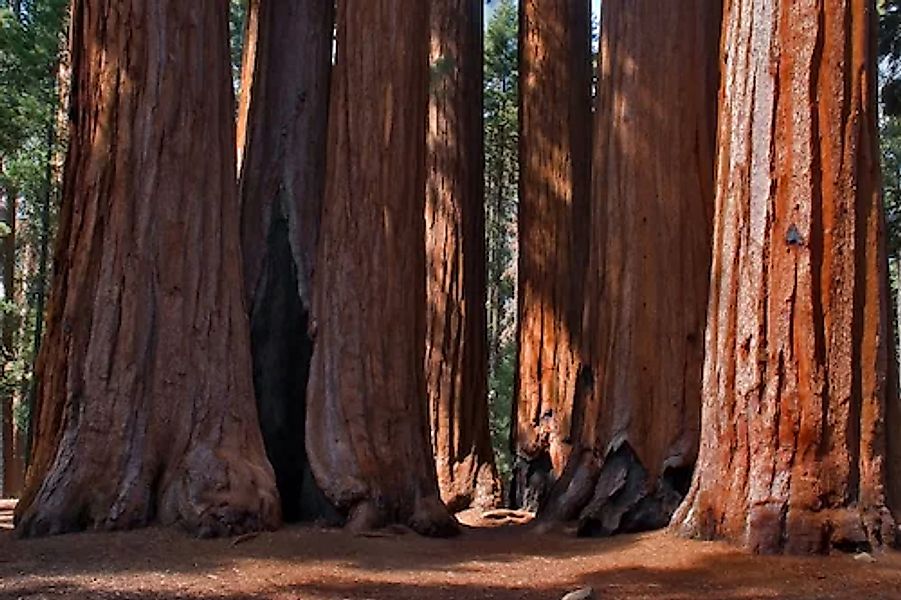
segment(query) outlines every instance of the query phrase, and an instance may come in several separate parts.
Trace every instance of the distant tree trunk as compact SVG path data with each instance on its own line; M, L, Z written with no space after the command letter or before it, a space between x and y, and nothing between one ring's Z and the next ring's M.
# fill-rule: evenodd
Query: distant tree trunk
M334 6L331 0L254 0L249 7L245 60L254 61L243 69L239 130L245 142L240 181L242 242L244 262L245 295L250 316L255 388L264 442L275 472L285 520L321 517L329 507L318 491L309 468L305 448L306 389L313 347L309 329L312 293L311 288L325 179L325 162Z
M0 388L0 498L17 495L20 479L15 466L13 403L15 387L11 385L9 367L16 359L15 334L17 327L16 313L10 308L14 305L16 292L15 278L16 217L17 191L4 184L0 175L0 220L7 228L0 245L2 256L0 274L2 278L3 298L2 323L0 323L0 359L2 367L2 388ZM0 163L0 174L2 173L2 163Z
M718 72L718 46L722 0L686 0L676 3L649 0L606 0L603 7L591 209L592 236L586 297L585 333L591 386L574 409L574 437L578 450L574 453L545 513L552 519L578 520L580 535L602 535L664 527L687 491L698 448L703 340L710 265Z
M771 0L753 3L729 0L724 32L725 81L720 111L720 141L712 277L706 343L701 450L690 494L673 519L674 528L694 537L731 539L757 552L823 553L831 548L856 549L891 543L895 529L889 507L901 508L901 448L895 434L901 430L887 289L885 235L877 144L875 3L870 1L794 2Z
M487 376L486 252L483 165L482 101L482 26L483 0L431 0L431 61L433 73L427 128L428 149L426 195L426 264L427 270L426 381L430 405L432 441L442 499L453 512L472 507L490 508L500 501L500 488L494 463L488 419Z
M25 447L25 460L27 465L31 464L32 451L38 414L37 406L38 386L37 360L40 354L45 321L46 291L49 273L51 224L51 204L53 197L54 170L53 165L54 143L56 136L54 119L50 118L47 127L45 154L45 177L40 210L38 264L35 294L35 321L32 340L32 354L31 379L28 391L28 422Z
M73 6L73 134L67 159L60 229L47 331L38 362L38 400L33 462L16 516L20 534L28 536L90 528L121 529L157 522L180 525L200 535L225 534L276 526L280 519L273 473L265 457L253 400L247 319L242 304L237 200L235 196L233 107L227 41L227 2L161 0L159 10L145 11L108 0L76 0Z
M428 404L423 370L426 310L424 204L429 23L427 5L419 0L339 0L337 54L332 81L328 171L314 294L314 311L317 334L308 393L307 448L315 477L331 501L348 516L351 528L369 528L392 522L406 522L419 533L438 535L456 532L456 524L440 500L429 438Z
M571 409L575 396L580 365L579 338L589 203L591 135L591 65L590 32L591 8L588 0L523 0L520 4L520 89L521 119L519 225L519 318L518 393L513 426L515 461L514 504L535 509L543 499L550 485L560 476L571 450Z

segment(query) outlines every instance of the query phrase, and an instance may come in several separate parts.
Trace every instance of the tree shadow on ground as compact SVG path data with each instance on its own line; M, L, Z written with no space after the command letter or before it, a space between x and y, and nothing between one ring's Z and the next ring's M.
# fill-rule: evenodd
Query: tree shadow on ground
M478 598L536 600L559 598L568 591L586 585L592 586L598 597L606 599L687 600L714 598L726 600L746 600L760 598L817 599L858 597L867 598L901 598L901 573L896 556L892 564L860 565L847 560L776 559L780 561L800 561L822 567L826 561L844 565L813 576L807 569L768 569L769 558L756 562L746 557L707 556L690 565L673 568L629 567L607 567L602 564L570 581L547 580L538 572L532 581L510 581L502 569L483 581L456 581L452 572L442 578L419 581L399 577L381 580L376 573L372 577L344 576L304 578L304 564L296 564L298 581L290 581L290 575L279 581L267 581L254 588L228 581L210 585L202 582L185 585L154 586L154 581L120 582L100 578L89 581L36 581L20 580L0 585L0 597L31 598L64 597L135 600L213 598L220 600L235 600L251 598L292 599L296 598L323 599L341 598L348 599L400 600L422 598L441 600Z
M399 598L524 598L559 598L567 591L589 584L603 598L693 599L701 597L739 599L776 597L783 598L901 598L901 553L878 555L873 564L844 556L825 558L753 557L725 544L687 541L661 532L604 539L578 539L559 533L541 534L524 527L470 530L454 540L432 540L409 534L371 538L356 536L346 531L296 525L234 545L234 540L197 540L172 530L158 528L124 533L88 533L33 540L16 540L10 532L0 533L0 598L84 597L147 600L154 598L279 598Z

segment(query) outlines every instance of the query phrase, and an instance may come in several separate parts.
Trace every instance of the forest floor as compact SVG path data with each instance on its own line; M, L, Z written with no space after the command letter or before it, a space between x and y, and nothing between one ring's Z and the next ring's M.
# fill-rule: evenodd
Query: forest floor
M356 536L347 531L296 525L236 543L232 540L196 540L174 530L154 529L123 533L89 533L26 541L16 540L11 530L0 531L0 598L173 599L177 598L260 599L515 599L556 600L575 589L591 585L599 599L647 599L856 598L901 598L901 553L820 558L750 557L725 544L686 541L661 532L604 539L577 539L561 533L539 534L528 526L472 527L455 540L427 540L413 534L386 534L378 537ZM8 509L0 522L9 523Z

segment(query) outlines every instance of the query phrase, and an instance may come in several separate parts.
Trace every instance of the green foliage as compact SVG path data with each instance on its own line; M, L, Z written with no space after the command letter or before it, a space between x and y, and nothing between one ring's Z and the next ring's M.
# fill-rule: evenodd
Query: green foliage
M230 12L229 16L230 28L230 42L232 65L234 87L236 91L240 90L242 59L244 41L245 27L247 15L247 0L230 0Z
M32 386L36 334L42 317L39 312L48 272L40 273L40 258L52 236L55 219L55 204L49 201L55 196L50 160L63 154L54 132L58 109L57 79L61 54L65 44L68 0L0 0L0 196L8 206L10 195L15 199L15 223L14 256L0 256L0 262L5 265L12 261L14 273L12 282L4 282L4 295L0 312L5 341L0 364L0 395L19 399L14 416L17 427L27 431L30 407L25 401ZM12 235L12 228L3 223L0 239Z
M517 241L516 216L518 205L518 141L519 131L518 108L518 8L513 0L499 0L487 28L485 40L485 79L484 102L485 130L485 188L489 333L489 395L492 439L499 471L504 480L508 480L511 472L510 431L512 416L517 347L516 332L516 281Z

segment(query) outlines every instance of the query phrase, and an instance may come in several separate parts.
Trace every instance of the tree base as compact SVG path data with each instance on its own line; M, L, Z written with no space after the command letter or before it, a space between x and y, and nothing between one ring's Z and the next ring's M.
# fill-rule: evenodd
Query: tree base
M599 462L592 453L584 453L571 475L566 473L552 493L547 506L538 516L543 521L577 522L576 535L587 537L603 537L623 533L633 533L665 528L687 492L691 474L689 467L666 467L657 482L648 482L648 473L628 443L624 442Z
M414 511L406 520L405 524L418 534L428 537L444 538L457 536L460 532L459 522L449 512L443 503L436 497L429 497L417 501ZM355 533L362 533L380 529L405 520L392 515L393 511L380 507L372 500L358 502L350 511L346 525L349 530Z
M715 511L702 494L694 492L674 515L671 529L678 534L691 539L732 541L757 554L829 554L834 551L847 553L868 552L894 546L899 542L896 522L887 507L859 508L854 506L816 510L794 508L775 502L751 507L747 515L732 511L725 513Z
M478 457L474 455L463 462L455 465L455 480L460 484L446 483L439 486L442 491L442 500L447 509L452 515L470 509L489 510L497 508L501 502L501 491L499 482L493 465L488 463L477 465Z
M42 486L32 497L26 496L15 510L16 533L21 539L91 530L115 531L144 527L156 522L166 526L179 526L191 534L203 538L231 536L277 528L281 522L279 503L271 473L248 462L238 453L228 457L223 449L216 451L203 447L197 447L177 463L177 470L156 473L150 477L141 476L152 471L146 466L135 474L135 479L124 478L115 489L104 486L103 474L85 470L95 464L88 455L81 456L78 465L57 466L44 477Z

